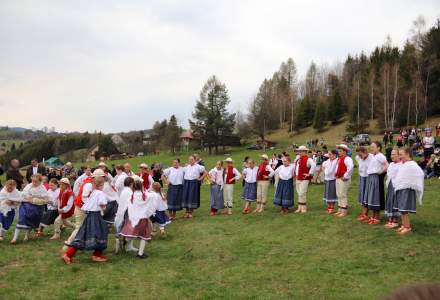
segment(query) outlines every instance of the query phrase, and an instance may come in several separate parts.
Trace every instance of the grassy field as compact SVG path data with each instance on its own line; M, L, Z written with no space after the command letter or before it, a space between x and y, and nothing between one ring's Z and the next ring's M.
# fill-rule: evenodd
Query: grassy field
M374 227L358 223L355 219L360 209L356 202L357 184L355 179L350 190L350 213L347 218L339 219L325 214L322 199L323 186L312 185L309 192L310 213L300 215L294 214L280 215L270 199L264 215L241 215L241 187L236 185L234 215L209 217L209 186L204 185L202 189L202 203L193 220L179 219L167 227L167 237L154 239L147 247L149 259L139 260L131 254L112 254L114 239L110 238L108 251L109 263L99 264L90 262L90 253L79 253L73 266L65 266L59 257L60 242L52 242L46 238L34 238L26 243L21 242L15 246L8 245L13 231L8 232L6 240L0 243L0 299L108 299L121 298L144 299L211 299L215 298L244 299L377 299L399 286L419 282L440 282L439 212L438 194L440 190L440 179L426 181L425 205L419 207L418 214L412 218L414 230L410 235L401 237L381 226ZM132 164L136 165L142 161L149 163L154 161L169 162L172 157L165 155L155 157L131 159ZM238 151L230 154L236 162L241 161L246 154L256 158L260 152L249 153ZM204 159L207 166L212 167L215 161L226 156L211 156ZM268 195L274 195L272 188Z

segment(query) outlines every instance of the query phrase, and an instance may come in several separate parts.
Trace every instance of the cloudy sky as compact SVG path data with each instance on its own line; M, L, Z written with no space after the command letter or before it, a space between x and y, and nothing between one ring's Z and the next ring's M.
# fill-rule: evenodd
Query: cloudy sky
M384 42L386 35L390 34L394 44L401 45L407 37L413 20L419 15L423 15L431 26L440 15L440 1L384 0L353 1L329 0L318 1L192 0L111 1L107 0L62 1L0 0L0 125L32 127L54 126L61 131L100 131L111 132L150 128L155 120L166 118L175 113L184 127L204 82L213 73L226 83L230 93L232 110L245 109L264 78L272 75L282 61L291 56L297 64L300 76L304 74L310 62L333 64L344 59L347 54L368 51Z

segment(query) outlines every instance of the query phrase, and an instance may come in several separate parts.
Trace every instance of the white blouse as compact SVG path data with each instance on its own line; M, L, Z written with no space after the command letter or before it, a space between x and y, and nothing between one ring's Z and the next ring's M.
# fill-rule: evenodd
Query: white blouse
M149 201L155 201L156 211L164 211L168 209L166 197L165 199L161 194L162 193L153 192L151 192L147 194L147 197Z
M81 209L84 211L101 211L101 205L106 205L107 203L107 198L104 192L100 190L93 190L93 191L90 196L85 202Z
M245 182L250 183L256 183L257 181L258 166L253 168L248 167L243 170L243 175Z
M384 164L387 160L385 156L381 153L377 153L379 154L373 155L371 156L371 160L368 166L368 167L367 171L368 175L373 174L380 174L384 173Z
M115 187L108 181L107 180L104 184L103 192L104 192L107 198L108 202L109 202L119 201L119 195Z
M391 180L391 183L395 177L396 177L399 170L402 165L402 163L401 162L395 163L396 162L391 162L388 167L387 172L387 181L386 179L387 186Z
M335 176L338 164L338 160L336 159L330 160L332 159L327 159L329 160L324 161L322 165L324 168L324 179L327 181L335 180L336 178Z
M368 154L368 156L364 159L363 159L358 155L357 154L355 158L358 164L359 174L360 177L366 177L368 176L367 169L368 171L368 166L371 160L373 155L372 154Z
M50 189L47 191L48 195L48 200L47 209L50 210L57 210L58 208L58 202L60 191L60 189L58 188L54 191Z
M295 166L292 164L291 164L288 166L282 165L278 167L275 171L275 172L279 177L279 179L284 180L288 180L292 178L293 179Z
M218 185L223 186L224 182L223 175L223 169L220 169L214 168L209 171L209 176L211 181Z
M201 175L201 174L205 172L205 167L198 164L193 164L195 165L188 165L183 168L184 170L184 179L187 180L194 180L198 179Z
M176 167L172 167L165 169L163 174L167 179L170 185L181 185L183 184L184 174L184 168L182 167L174 168Z

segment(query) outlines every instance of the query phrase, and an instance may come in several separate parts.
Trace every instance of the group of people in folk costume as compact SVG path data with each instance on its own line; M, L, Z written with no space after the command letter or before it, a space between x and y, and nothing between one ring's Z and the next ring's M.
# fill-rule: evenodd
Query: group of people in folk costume
M161 180L169 184L166 197L162 191L161 182L154 181L146 164L141 164L139 173L135 174L128 163L123 166L116 166L116 176L112 178L103 162L93 172L89 167L74 183L72 188L68 178L52 179L45 185L40 174L34 174L29 184L21 192L17 189L15 180L8 180L0 193L0 241L13 222L18 208L19 216L11 243L16 244L22 231L26 241L31 231L35 230L37 236L42 236L46 227L54 224L54 233L50 240L59 240L61 231L68 226L74 230L63 245L63 260L70 265L77 250L94 250L92 260L98 262L107 261L103 253L107 246L109 225L113 225L116 232L116 253L125 245L125 251L136 251L139 258L143 258L147 241L151 240L153 232L157 226L164 235L166 225L176 219L178 211L185 209L184 218L192 219L194 211L200 207L200 191L203 180L208 176L211 192L211 215L214 216L222 212L232 215L234 191L237 182L243 177L244 184L242 197L244 201L243 214L252 213L252 203L256 202L255 214L264 213L271 178L276 176L277 180L273 203L281 208L281 213L286 214L294 207L294 187L298 195L297 213L306 213L308 184L315 174L315 163L308 155L309 148L301 146L295 150L297 154L293 161L286 152L282 158L282 164L274 171L270 165L268 155L262 154L258 167L253 159L247 160L241 173L235 168L232 158L217 162L215 167L208 172L196 156L190 156L186 166L181 166L179 158L172 161L172 166L164 170ZM359 203L363 208L357 220L373 225L380 224L380 211L384 209L388 220L384 228L397 228L397 233L402 235L412 231L408 213L416 213L416 201L422 202L424 186L424 173L413 159L409 148L394 149L391 156L392 162L388 163L382 151L380 142L372 142L369 152L365 147L358 147L356 158L359 170ZM343 144L327 153L322 166L325 182L323 198L326 204L326 213L345 218L348 210L348 194L354 167L353 160L347 154L349 147ZM140 240L138 249L132 244L135 239ZM385 185L387 189L385 198Z

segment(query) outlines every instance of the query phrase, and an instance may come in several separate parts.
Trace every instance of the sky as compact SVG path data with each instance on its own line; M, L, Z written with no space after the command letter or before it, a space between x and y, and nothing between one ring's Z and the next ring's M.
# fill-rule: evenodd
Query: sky
M330 65L343 61L349 53L370 52L375 46L383 44L387 35L391 36L394 45L401 46L408 37L412 22L420 15L424 15L428 26L432 26L440 15L440 1L388 0L347 1L337 0L268 1L250 0L153 0L149 1L85 0L68 1L56 0L0 0L0 125L31 127L54 127L59 131L90 131L117 132L150 128L156 120L161 120L175 114L183 127L187 127L195 102L204 83L211 75L215 75L227 86L231 100L230 110L245 112L262 81L271 76L287 58L292 57L297 65L299 77L303 77L311 62Z

